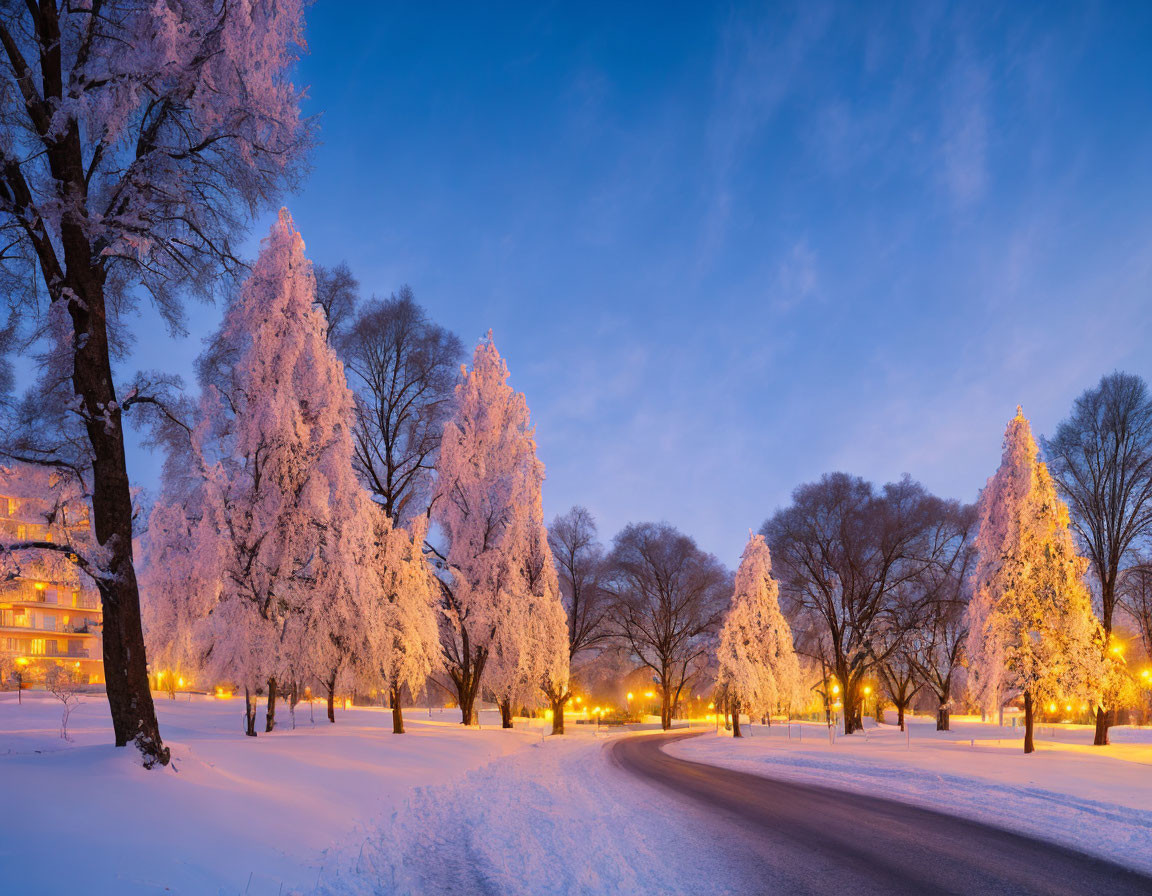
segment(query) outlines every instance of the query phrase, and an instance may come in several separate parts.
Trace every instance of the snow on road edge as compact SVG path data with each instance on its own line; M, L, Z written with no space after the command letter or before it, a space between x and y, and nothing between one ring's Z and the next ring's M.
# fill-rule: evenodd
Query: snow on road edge
M742 756L733 752L744 745L729 737L706 736L673 742L662 748L669 756L768 777L811 784L895 800L966 818L1084 851L1152 875L1152 810L1144 810L1033 786L1009 784L937 769L928 770L894 762L863 762L853 754L801 753L779 750Z

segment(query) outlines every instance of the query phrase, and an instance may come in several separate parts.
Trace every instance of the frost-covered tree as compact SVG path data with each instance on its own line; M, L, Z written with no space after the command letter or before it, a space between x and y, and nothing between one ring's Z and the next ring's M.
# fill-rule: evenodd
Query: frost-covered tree
M975 592L969 607L969 653L974 689L986 708L997 708L1016 694L1022 695L1025 712L1025 753L1033 752L1033 724L1035 703L1067 698L1095 700L1106 672L1102 661L1103 631L1092 612L1089 593L1082 579L1088 563L1077 554L1066 507L1056 494L1055 484L1041 459L1028 423L1019 407L1006 432L1001 465L980 495Z
M534 599L529 570L544 561L540 550L547 547L539 514L543 466L537 459L534 435L525 398L508 384L508 370L489 335L476 346L471 369L464 369L456 389L453 415L445 426L437 469L438 478L430 515L440 527L448 547L440 555L444 618L441 639L446 670L457 695L464 725L475 722L474 706L490 661L495 667L488 687L505 703L527 686L523 680L529 661L534 661L529 609Z
M64 382L73 392L86 446L83 466L90 468L93 527L100 549L85 558L102 599L104 671L116 745L137 744L147 766L167 762L149 690L133 549L133 506L124 448L123 415L134 405L155 397L143 391L118 392L111 364L119 334L131 331L133 296L146 294L175 329L180 329L182 294L212 292L216 274L240 269L234 247L242 217L260 207L295 178L309 132L299 113L300 92L287 79L302 45L302 2L253 2L105 0L101 2L4 4L0 14L0 225L4 239L0 270L24 296L34 271L50 306L47 318L63 325L45 335L68 361ZM35 326L44 319L33 292L18 309L25 322ZM38 459L51 465L61 461L48 449Z
M440 592L423 552L427 521L421 517L414 519L410 529L394 526L385 513L374 507L371 512L374 526L371 566L376 579L368 585L367 611L360 623L363 641L356 658L359 682L386 687L392 708L394 734L403 734L402 691L416 693L441 663L438 624Z
M516 707L536 708L544 695L553 703L568 693L569 659L567 618L561 599L557 574L543 522L539 481L534 480L535 492L532 502L521 510L526 511L526 530L516 562L521 580L516 587L506 590L505 621L497 628L486 674L487 682L501 709L503 727L512 728L512 715ZM563 733L562 719L558 727L554 716L552 733Z
M365 559L371 554L372 509L352 470L352 399L339 361L326 341L326 321L314 302L314 283L302 241L286 211L281 212L246 283L228 309L220 331L200 364L202 391L199 420L188 442L201 480L190 487L173 485L158 507L157 530L149 535L159 556L178 560L170 574L181 576L196 621L193 637L208 677L235 681L246 689L246 733L255 735L251 693L268 684L267 730L272 730L278 683L313 675L329 686L329 719L336 678L350 661L355 626L363 619L370 575ZM188 527L170 506L179 501L195 524ZM187 526L190 549L183 558L179 539Z
M771 572L771 555L762 535L755 534L749 538L736 574L734 595L721 627L717 653L719 668L717 684L727 695L733 717L733 734L740 737L739 714L746 711L753 715L769 714L782 707L788 709L800 699L802 684L799 664L795 651L790 628L780 609L778 596L779 588Z
M148 527L143 539L142 571L140 582L145 639L152 671L170 670L190 680L195 680L203 669L201 650L196 640L196 628L202 614L211 608L205 602L205 594L213 587L208 583L197 581L196 574L206 568L195 555L199 547L198 520L190 517L197 512L187 501L166 492L158 499L149 516Z

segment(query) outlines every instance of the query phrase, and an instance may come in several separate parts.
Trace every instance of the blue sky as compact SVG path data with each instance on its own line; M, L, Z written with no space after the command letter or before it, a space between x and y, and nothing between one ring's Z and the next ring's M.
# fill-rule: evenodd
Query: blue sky
M1078 393L1115 368L1152 376L1152 6L1027 4L580 5L536 4L517 9L419 4L344 4L327 0L309 11L309 54L300 69L323 139L304 189L286 199L315 262L348 261L367 293L390 293L406 282L433 316L471 344L490 327L537 424L548 516L581 502L596 514L605 540L629 520L668 520L733 565L747 536L803 482L838 468L882 482L907 472L942 495L971 500L998 463L1002 430L1020 402L1039 433L1052 431ZM220 309L190 307L190 338L172 341L147 319L131 364L187 373ZM135 479L153 487L160 459L133 451ZM270 215L254 224L251 251L270 224Z

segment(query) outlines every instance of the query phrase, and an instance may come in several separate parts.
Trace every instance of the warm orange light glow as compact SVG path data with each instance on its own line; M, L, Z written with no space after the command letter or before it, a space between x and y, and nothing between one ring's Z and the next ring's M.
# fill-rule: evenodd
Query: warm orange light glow
M1051 712L1055 712L1057 708L1056 704L1055 703L1051 703L1049 707L1049 711Z
M832 690L833 695L841 693L840 692L840 688L838 684L837 685L833 685Z
M553 710L550 709L546 710L544 715L547 720L552 720L554 716Z
M157 674L157 679L158 681L162 680L165 676L165 672L161 669Z
M229 698L232 694L220 686L215 687L215 696L220 699L224 699Z
M1141 677L1147 679L1152 676L1152 670L1144 669L1141 674Z
M714 709L714 704L715 703L711 702L708 704L708 708L710 709Z
M1066 712L1071 712L1072 710L1072 706L1070 705L1066 705L1065 710L1066 708Z
M582 703L582 697L578 696L575 697L575 702L578 704Z
M27 658L21 657L16 660L18 665L22 666L26 666L29 661Z
M869 695L872 691L872 690L871 686L866 686L865 685L864 690L865 695Z
M178 680L178 686L182 688L185 684L185 680L182 678L184 677L179 677Z
M46 587L46 583L41 582L37 582L35 585L35 589L39 591L43 591Z
M628 691L627 695L627 699L628 701L632 701L633 697L633 693Z
M650 691L646 692L645 693L645 697L651 700L654 696L654 692Z

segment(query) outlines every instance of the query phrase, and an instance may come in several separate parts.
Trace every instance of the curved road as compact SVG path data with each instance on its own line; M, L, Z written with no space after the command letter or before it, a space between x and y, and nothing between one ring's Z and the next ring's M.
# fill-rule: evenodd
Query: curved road
M610 745L610 756L618 766L679 798L709 808L715 823L710 833L719 833L716 861L748 863L749 879L764 885L748 892L850 896L861 894L1049 894L1127 896L1152 895L1152 878L1072 850L979 823L906 804L860 794L772 779L671 757L660 749L670 741L694 735L675 734L623 738Z

